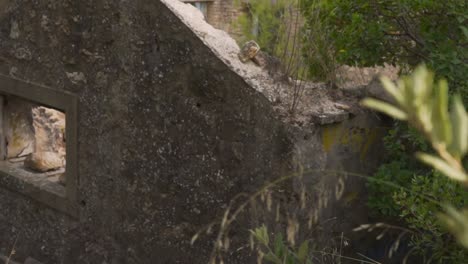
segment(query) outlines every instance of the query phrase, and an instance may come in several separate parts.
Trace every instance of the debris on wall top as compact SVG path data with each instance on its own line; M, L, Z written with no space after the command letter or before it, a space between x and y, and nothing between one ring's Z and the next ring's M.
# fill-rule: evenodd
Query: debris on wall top
M371 70L363 69L367 75L356 82L356 76L363 77L362 70L355 67L341 67L340 75L345 82L340 85L340 89L331 89L323 83L317 83L288 80L279 81L264 68L249 59L241 61L241 49L233 38L226 32L215 28L206 22L202 13L195 7L177 0L161 0L191 31L195 33L204 44L234 72L243 78L251 87L260 92L270 101L281 119L288 123L301 126L311 124L329 124L343 121L363 110L359 106L359 102L362 97L369 95L368 92L360 92L367 89L367 83L381 73L382 69ZM302 98L291 115L291 106L292 102L299 93ZM297 82L302 82L298 86Z
M263 93L272 103L275 99L274 89L275 91L275 84L269 73L251 61L241 62L238 56L240 49L235 40L226 32L215 28L206 22L202 13L192 5L183 3L178 0L161 0L174 14L198 36L204 43L208 47L231 69L240 76L251 86L258 91Z

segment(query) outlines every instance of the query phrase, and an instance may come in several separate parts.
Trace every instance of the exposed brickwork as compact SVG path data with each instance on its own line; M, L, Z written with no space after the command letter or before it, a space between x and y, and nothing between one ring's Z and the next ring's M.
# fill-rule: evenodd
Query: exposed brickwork
M230 34L235 39L238 41L246 41L242 37L243 35L242 30L236 22L241 15L245 12L247 12L247 0L179 0L188 3L206 3L207 7L206 12L206 21L216 28L223 30ZM293 9L288 15L285 22L289 25L287 30L292 32L288 35L293 39L296 34L303 23L303 19L300 15L300 11L297 9Z
M216 28L223 30L227 32L235 38L241 37L241 32L240 28L235 25L237 18L242 14L243 10L243 6L242 1L234 0L184 0L180 0L188 3L202 2L207 4L207 15L206 20L212 25Z

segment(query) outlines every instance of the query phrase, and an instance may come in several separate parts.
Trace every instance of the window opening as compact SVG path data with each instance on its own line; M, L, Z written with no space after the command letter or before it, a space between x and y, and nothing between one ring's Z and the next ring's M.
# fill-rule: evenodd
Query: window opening
M8 169L14 173L23 173L32 174L36 177L45 179L62 185L66 184L66 175L65 171L66 163L66 116L64 112L20 98L15 96L0 94L0 166Z
M79 175L78 170L78 97L70 93L39 85L0 74L0 187L27 196L55 209L63 212L73 217L77 217L79 209L78 194Z

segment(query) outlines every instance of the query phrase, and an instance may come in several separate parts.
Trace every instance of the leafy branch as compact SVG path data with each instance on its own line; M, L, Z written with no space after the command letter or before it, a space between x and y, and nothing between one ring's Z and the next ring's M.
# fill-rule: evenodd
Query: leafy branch
M370 98L363 100L363 105L386 114L396 119L407 121L411 125L415 127L430 143L436 154L419 153L415 154L419 160L437 170L453 180L458 181L468 187L468 175L462 161L468 151L468 116L459 94L453 97L452 108L449 113L448 107L449 95L447 81L443 80L435 82L433 73L428 70L425 65L417 67L412 75L399 79L396 84L387 78L381 78L384 89L393 97L393 102L385 102ZM446 206L446 214L440 214L440 218L446 226L463 246L468 248L468 210L458 211L450 206Z

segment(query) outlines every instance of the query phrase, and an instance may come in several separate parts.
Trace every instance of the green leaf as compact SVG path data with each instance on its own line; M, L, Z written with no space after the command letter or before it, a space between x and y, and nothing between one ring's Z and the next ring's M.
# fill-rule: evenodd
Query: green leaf
M451 152L459 158L461 158L467 153L468 147L468 116L463 104L461 97L458 95L456 95L453 100L453 104L451 114L452 129L453 135L453 139L452 143L450 147Z
M448 177L454 180L459 181L467 181L468 177L464 172L452 167L443 160L438 157L431 155L423 153L417 153L416 155L418 159L434 168L444 174Z
M398 82L398 86L401 90L403 94L405 102L404 107L408 110L415 110L414 106L413 105L415 100L414 95L413 88L412 90L413 84L412 80L409 76L405 76L396 81Z
M270 245L269 244L269 237L267 229L264 225L261 227L257 228L254 230L250 230L250 231L259 242L266 246Z
M432 130L431 132L435 140L439 142L444 143L448 146L450 145L452 139L451 126L448 111L448 85L446 80L440 80L438 86L435 90L431 121L432 121Z
M461 211L457 211L456 209L451 206L447 206L445 209L446 214L439 214L439 218L445 226L456 238L458 242L466 248L468 248L468 210L466 209Z
M468 39L468 28L464 26L460 26L460 28L462 31L466 39Z
M400 105L404 105L404 99L402 91L388 78L384 76L383 75L380 79L381 82L384 88Z
M418 107L427 103L430 95L431 97L434 74L428 71L425 65L421 65L417 67L412 75L412 77L409 81L412 85L411 84L412 89L410 89L412 93L414 98L413 103L416 107Z
M298 253L298 260L302 263L304 263L305 262L308 255L309 248L309 244L307 240L303 242L299 248Z
M268 261L272 262L276 264L283 264L283 263L280 258L279 258L272 253L273 252L268 252L263 258Z
M402 120L406 120L407 116L405 112L390 104L377 100L369 98L367 98L362 101L363 105L367 107L384 113L396 119Z
M295 257L292 255L290 255L286 257L286 263L284 264L297 264L296 261Z
M283 237L281 233L280 233L276 235L275 240L274 249L275 253L277 256L281 256L283 255L285 250L284 251L285 246L283 241Z

